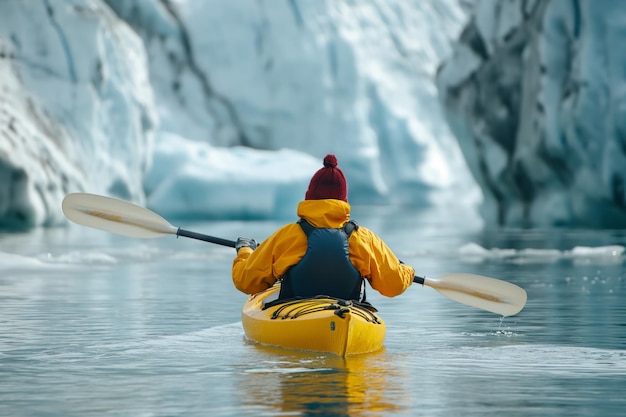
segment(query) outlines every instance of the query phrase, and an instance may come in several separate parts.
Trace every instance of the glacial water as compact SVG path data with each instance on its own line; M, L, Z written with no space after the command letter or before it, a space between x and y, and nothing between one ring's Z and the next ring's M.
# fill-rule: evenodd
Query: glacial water
M527 307L517 316L505 318L453 302L431 288L416 285L400 296L389 300L369 290L369 297L387 323L388 333L383 351L344 359L329 355L291 351L255 345L244 338L240 320L241 307L246 297L233 289L229 273L234 249L172 236L142 241L76 226L0 235L0 416L420 416L624 416L626 405L626 277L624 266L625 231L548 231L526 230L486 231L465 227L462 220L417 218L410 213L362 212L358 220L381 235L404 262L414 265L419 273L433 278L451 272L469 272L510 281L527 289ZM211 222L179 225L186 229L229 239L242 235L261 240L281 224L274 222Z

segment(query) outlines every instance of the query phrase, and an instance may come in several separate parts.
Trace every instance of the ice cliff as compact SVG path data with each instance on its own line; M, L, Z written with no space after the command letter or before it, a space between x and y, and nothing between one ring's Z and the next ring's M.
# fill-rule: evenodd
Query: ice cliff
M67 192L83 191L116 196L143 204L167 216L253 218L283 217L303 196L309 179L326 153L336 153L349 181L349 197L352 204L404 204L418 209L450 204L473 207L480 195L438 105L434 75L441 58L450 53L450 41L457 36L467 16L456 0L408 1L290 0L255 1L241 0L106 0L8 0L0 4L0 228L19 228L62 223L60 201Z
M463 30L452 56L445 60L438 72L437 83L448 121L458 140L472 172L484 192L483 216L489 223L510 226L562 226L623 228L626 224L626 51L622 46L626 39L626 2L609 0L577 1L516 0L498 1L483 0L476 3L472 18Z
M146 55L140 38L108 8L102 7L95 2L19 1L12 0L0 3L0 146L0 226L7 229L56 224L62 221L59 203L66 192L80 190L106 191L122 197L141 201L143 197L142 178L149 161L149 152L155 118L153 114L153 101L146 64Z

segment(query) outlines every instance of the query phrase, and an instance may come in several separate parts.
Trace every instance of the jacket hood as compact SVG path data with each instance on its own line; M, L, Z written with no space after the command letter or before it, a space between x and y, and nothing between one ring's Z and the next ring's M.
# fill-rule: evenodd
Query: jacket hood
M306 200L302 201L298 204L297 213L298 217L303 218L309 222L313 226L319 228L341 228L350 218L350 207L349 203L340 200L330 199L325 199L321 200Z

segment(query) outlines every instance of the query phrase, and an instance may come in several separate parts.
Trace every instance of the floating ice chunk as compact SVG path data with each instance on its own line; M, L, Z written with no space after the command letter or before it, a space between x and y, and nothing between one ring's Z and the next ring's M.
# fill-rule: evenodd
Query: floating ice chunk
M577 246L572 249L571 255L575 257L615 257L622 256L625 250L624 246L618 245L612 245L608 246L593 247L581 246Z
M489 256L490 252L489 250L485 248L480 245L473 242L471 242L462 246L459 250L459 254L463 256L478 256L476 255L485 256Z
M116 258L108 254L101 252L89 252L74 251L57 256L47 253L41 260L46 263L53 264L81 265L85 264L90 265L108 265L117 264L118 262Z

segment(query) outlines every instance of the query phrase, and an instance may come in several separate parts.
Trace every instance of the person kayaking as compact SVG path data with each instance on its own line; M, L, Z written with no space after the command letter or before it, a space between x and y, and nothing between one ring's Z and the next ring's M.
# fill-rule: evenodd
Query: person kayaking
M298 204L297 211L298 221L281 227L259 245L252 238L238 237L235 246L237 253L232 265L232 279L236 288L246 294L254 294L263 291L281 281L280 299L323 295L348 300L365 301L365 282L384 296L393 297L401 294L412 284L415 273L414 268L401 262L384 242L373 232L350 219L350 207L347 197L347 182L335 155L327 154L323 161L324 166L313 175L303 201Z

